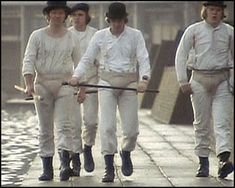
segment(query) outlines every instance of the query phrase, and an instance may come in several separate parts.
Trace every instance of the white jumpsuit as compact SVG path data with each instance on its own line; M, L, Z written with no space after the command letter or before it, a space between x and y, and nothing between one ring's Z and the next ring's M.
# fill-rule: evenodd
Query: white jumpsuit
M82 108L84 127L83 126L82 136L83 140L86 145L91 146L95 144L95 140L97 131L98 119L98 93L91 93L86 95L86 99L83 103L83 110ZM79 39L80 51L81 57L85 52L92 37L97 30L91 26L87 25L85 31L81 32L76 30L73 26L69 28ZM97 84L98 82L98 61L95 61L95 66L90 67L90 68L85 76L85 77L84 81L89 84ZM79 137L80 137L81 133L81 125L82 123L80 111L80 105L77 105L78 111L77 120L76 124L77 124L75 131L74 129L75 139L74 145L75 147L75 151L78 151L77 146L81 145L81 141ZM89 88L87 88L87 91L89 91Z
M99 70L100 72L104 71L108 72L111 76L115 73L126 75L130 73L139 74L139 80L142 80L143 75L150 76L150 66L148 54L142 34L140 31L127 26L125 26L124 30L119 37L114 36L110 31L110 28L100 30L95 33L84 55L76 68L73 76L78 77L80 80L92 64L99 53L100 55L100 63ZM117 91L110 89L99 89L99 101L100 117L99 121L101 144L101 153L104 155L109 155L117 152L116 119L116 112L118 108L120 114L122 129L122 136L121 150L130 151L134 150L139 132L138 117L138 103L136 91ZM101 78L98 84L110 86L113 79L105 80ZM137 80L126 86L127 87L136 87ZM120 78L120 82L125 82L126 81ZM138 62L139 68L137 71L137 61Z
M216 151L217 155L226 151L231 152L231 143L230 139L231 135L230 125L232 120L233 96L230 91L230 85L233 85L233 77L234 37L233 27L222 22L215 28L214 28L205 21L201 21L188 27L184 33L181 40L176 53L176 71L179 83L183 85L188 83L186 70L188 66L192 71L192 76L190 80L191 87L193 91L191 98L194 114L194 122L193 122L195 133L195 152L197 156L204 157L208 157L210 152L210 133L211 117L213 121L216 143ZM193 49L194 54L192 63L191 61L187 66L187 59L190 49Z
M22 70L23 75L28 74L36 75L35 82L35 93L45 99L42 101L35 99L35 106L39 121L39 137L40 157L49 157L53 156L55 152L54 129L54 125L56 125L56 131L58 138L58 150L66 150L71 151L73 150L72 137L71 137L74 126L74 106L76 99L74 95L74 88L69 86L62 86L62 81L66 81L70 79L72 75L74 67L80 58L76 40L71 31L67 31L63 37L55 38L50 36L45 32L46 28L42 28L33 32L30 37L26 48Z

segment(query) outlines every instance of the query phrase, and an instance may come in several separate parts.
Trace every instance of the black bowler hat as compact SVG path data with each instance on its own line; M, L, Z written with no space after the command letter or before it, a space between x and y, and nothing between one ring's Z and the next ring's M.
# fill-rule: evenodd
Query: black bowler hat
M68 14L69 14L71 9L66 5L66 1L47 1L47 8L46 6L43 10L43 14L44 14L48 13L47 14L53 9L60 8L64 8L64 9L67 13Z
M117 2L113 2L115 3L110 4L108 11L106 14L106 18L107 17L111 19L122 19L127 17L128 15L128 13L126 11L126 7L123 3Z
M89 11L89 5L85 3L79 3L77 4L76 4L71 8L71 12L69 13L72 13L78 10L81 10L87 12Z
M217 6L225 8L228 6L224 4L224 1L206 1L202 4L205 6L212 5L213 6Z

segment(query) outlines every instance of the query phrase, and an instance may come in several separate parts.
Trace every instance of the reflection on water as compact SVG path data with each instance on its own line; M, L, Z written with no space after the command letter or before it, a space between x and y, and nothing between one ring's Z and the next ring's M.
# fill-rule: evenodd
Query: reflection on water
M23 107L18 107L3 109L1 111L1 185L6 187L9 186L20 186L24 177L26 174L33 160L36 156L38 152L38 141L37 137L38 133L38 127L36 115L34 110L27 108Z

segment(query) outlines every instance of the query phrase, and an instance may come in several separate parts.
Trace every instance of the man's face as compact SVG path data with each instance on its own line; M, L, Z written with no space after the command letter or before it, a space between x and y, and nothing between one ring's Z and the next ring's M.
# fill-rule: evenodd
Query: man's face
M222 19L223 13L223 9L222 7L209 5L208 7L207 5L207 16L206 21L210 24L214 26L217 26L220 22Z
M86 25L86 14L85 12L81 10L78 10L76 11L71 14L71 18L73 23L73 25L78 26L82 26Z
M49 12L49 16L50 24L57 25L63 24L65 20L66 14L64 9L62 8L57 8L59 9L54 9Z
M124 29L125 23L124 19L110 19L110 24L111 30L113 34L120 34L122 33Z

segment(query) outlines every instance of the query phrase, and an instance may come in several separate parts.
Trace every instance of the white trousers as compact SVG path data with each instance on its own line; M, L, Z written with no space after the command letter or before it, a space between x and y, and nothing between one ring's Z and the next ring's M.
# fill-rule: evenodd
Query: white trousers
M98 96L97 92L92 94L87 94L86 98L82 105L80 105L77 101L73 102L76 104L75 111L75 126L73 130L73 152L76 153L82 153L82 144L83 140L86 145L91 146L95 144L96 132L97 132L98 110ZM83 127L82 116L81 114L83 114L83 117L84 125ZM83 107L83 110L80 108Z
M194 122L193 122L195 133L195 155L202 157L208 157L210 152L210 134L211 118L212 118L216 144L216 153L217 155L223 152L227 151L231 152L231 132L230 128L233 116L232 114L233 104L233 98L232 94L228 91L228 83L226 80L222 82L215 88L211 92L207 92L207 89L201 84L195 80L191 79L191 85L193 92L191 98L194 114Z
M84 124L82 132L82 137L85 145L91 146L95 144L96 134L97 134L98 120L98 95L97 93L93 93L91 94L87 94L86 97L85 101L83 103L83 120Z
M74 108L75 106L73 93L75 89L69 86L61 86L62 80L57 80L45 81L41 83L35 83L35 93L45 98L41 101L35 99L35 106L36 110L39 120L39 143L40 151L39 153L41 157L46 157L53 156L55 152L54 125L55 124L57 137L57 144L58 150L64 150L73 151L73 145L72 133L74 126Z
M78 104L78 102L75 103L77 103L75 113L76 111L75 119L76 117L75 122L76 126L73 132L74 134L74 150L77 154L82 152L82 142L87 145L90 146L94 145L96 137L98 124L98 94L96 93L91 93L86 95L86 98L82 104L82 105ZM90 78L88 82L90 84L97 84L98 80L98 76L93 76L95 77ZM82 120L83 117L83 122Z
M117 153L117 148L118 144L117 142L116 127L117 122L116 113L118 108L120 116L121 121L122 135L121 149L127 151L133 151L136 145L137 137L139 133L138 114L138 101L136 92L132 91L126 91L107 89L99 89L98 97L99 97L100 120L99 121L100 132L101 144L101 153L104 155L108 155L112 154ZM100 84L105 85L110 85L106 82L101 80Z
M73 152L76 153L82 153L82 140L81 136L82 130L81 131L82 125L81 109L81 105L77 102L77 99L74 100L75 105L74 118L74 122L75 126L73 130Z

